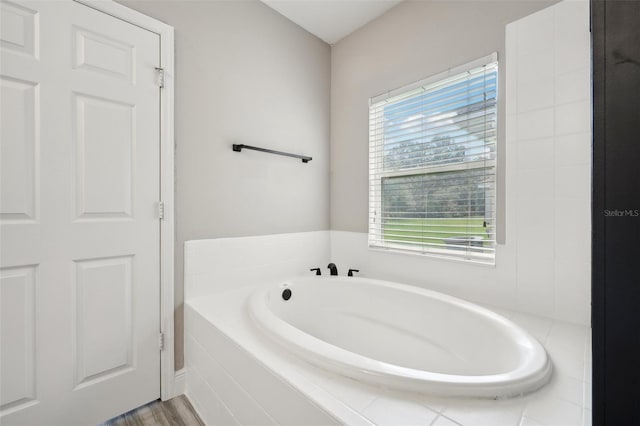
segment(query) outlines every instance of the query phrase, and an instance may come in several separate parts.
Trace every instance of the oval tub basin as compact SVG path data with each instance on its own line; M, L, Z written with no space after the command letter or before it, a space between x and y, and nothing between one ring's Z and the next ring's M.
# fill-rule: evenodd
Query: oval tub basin
M509 320L487 309L451 296L417 287L370 279L353 277L305 277L258 288L249 299L249 313L256 325L265 333L290 351L317 366L358 380L393 389L445 396L496 398L515 396L536 390L550 380L551 364L544 348L524 330Z

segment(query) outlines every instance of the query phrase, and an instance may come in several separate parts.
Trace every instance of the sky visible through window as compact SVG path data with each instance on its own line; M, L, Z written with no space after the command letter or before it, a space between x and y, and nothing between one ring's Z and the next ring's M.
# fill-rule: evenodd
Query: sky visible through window
M471 79L462 81L452 85L444 84L439 87L385 106L383 114L384 140L384 164L386 169L401 169L452 162L469 161L494 158L494 143L496 135L495 119L487 118L492 122L486 123L485 110L495 106L497 101L496 97L497 77L496 72L478 75Z

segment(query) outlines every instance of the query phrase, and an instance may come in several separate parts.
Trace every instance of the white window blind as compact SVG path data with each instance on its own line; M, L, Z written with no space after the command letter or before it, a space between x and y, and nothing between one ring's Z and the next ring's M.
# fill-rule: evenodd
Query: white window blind
M369 246L379 248L406 251L494 264L495 252L495 227L497 104L498 71L497 54L374 98L370 100L369 137L370 141L369 162Z

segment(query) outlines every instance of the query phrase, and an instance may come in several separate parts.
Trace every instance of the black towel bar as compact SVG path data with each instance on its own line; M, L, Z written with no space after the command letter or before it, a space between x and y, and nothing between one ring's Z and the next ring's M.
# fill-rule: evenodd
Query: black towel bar
M268 149L251 146L242 144L232 144L233 151L240 152L244 149L248 149L273 154L287 156L296 158L301 159L303 163L307 163L312 160L312 157L295 154L279 151Z

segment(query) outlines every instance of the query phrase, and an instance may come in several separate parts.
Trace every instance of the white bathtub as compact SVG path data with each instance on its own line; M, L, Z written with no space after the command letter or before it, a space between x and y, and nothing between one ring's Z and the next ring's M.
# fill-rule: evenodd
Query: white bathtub
M543 347L523 329L498 314L468 302L436 292L396 283L353 277L306 277L289 280L276 285L259 287L250 298L248 307L251 317L261 330L294 353L319 367L356 379L390 388L438 395L492 398L514 396L533 391L544 385L551 376L551 363ZM291 298L285 301L282 294L286 289L291 291Z

